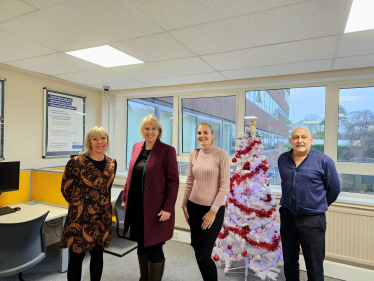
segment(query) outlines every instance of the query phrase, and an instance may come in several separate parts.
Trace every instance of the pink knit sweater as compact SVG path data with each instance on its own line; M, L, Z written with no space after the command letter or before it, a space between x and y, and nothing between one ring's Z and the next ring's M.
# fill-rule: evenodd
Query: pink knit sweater
M212 144L210 147L201 149L196 160L196 150L190 154L189 169L185 188L185 192L182 204L182 207L186 207L188 200L200 205L211 206L211 210L216 214L221 205L224 205L226 195L229 190L230 174L229 158L227 152L218 148Z

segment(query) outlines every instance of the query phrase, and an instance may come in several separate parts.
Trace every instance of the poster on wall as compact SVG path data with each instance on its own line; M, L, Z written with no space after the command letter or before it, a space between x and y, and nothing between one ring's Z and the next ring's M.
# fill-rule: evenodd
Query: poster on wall
M1 78L0 79L0 161L4 160L5 158L5 86L6 80Z
M83 149L85 134L85 96L66 93L55 90L44 88L44 125L43 148L43 158L54 157L67 157L73 155L78 155Z

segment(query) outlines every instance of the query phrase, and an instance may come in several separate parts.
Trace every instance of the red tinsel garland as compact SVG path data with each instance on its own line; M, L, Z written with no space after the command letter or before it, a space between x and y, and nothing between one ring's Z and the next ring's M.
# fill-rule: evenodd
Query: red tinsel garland
M239 208L242 212L244 212L249 215L250 214L254 212L255 212L258 217L262 218L267 217L265 218L269 218L272 216L273 212L273 208L269 210L265 213L265 212L260 210L247 207L244 205L238 202L236 198L228 198L228 203L232 203L235 207Z
M271 244L263 242L257 242L248 237L247 236L247 235L250 231L249 227L243 227L240 231L238 228L232 227L228 227L224 225L223 227L224 229L224 233L220 232L218 236L219 239L223 239L227 237L230 231L240 236L241 237L248 243L252 246L256 248L260 248L265 249L269 251L273 251L277 250L280 242L280 236L279 238L275 235L273 236L272 241L273 241Z

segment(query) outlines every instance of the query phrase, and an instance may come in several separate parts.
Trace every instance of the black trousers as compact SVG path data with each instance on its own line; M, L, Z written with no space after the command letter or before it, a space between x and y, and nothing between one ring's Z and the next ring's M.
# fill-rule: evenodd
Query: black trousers
M191 232L191 245L194 249L197 262L202 276L204 281L217 281L217 269L215 264L211 257L214 245L223 224L225 206L221 206L217 212L216 217L211 227L208 229L203 230L201 224L202 226L203 221L202 219L206 213L210 210L211 206L204 206L188 201L187 204L187 209L189 216L189 221Z
M284 266L285 277L287 281L299 281L299 262L300 246L301 246L306 265L307 271L308 281L324 281L323 267L323 263L325 256L325 243L326 221L326 215L324 214L307 216L308 215L303 215L299 216L292 214L290 210L282 206L279 211L280 212L281 226L281 237L283 250Z
M90 273L91 281L100 281L101 279L103 267L103 246L95 245L90 252L91 257L90 266ZM75 253L69 248L70 259L69 260L67 277L68 281L81 281L82 263L86 253L85 252L79 253Z

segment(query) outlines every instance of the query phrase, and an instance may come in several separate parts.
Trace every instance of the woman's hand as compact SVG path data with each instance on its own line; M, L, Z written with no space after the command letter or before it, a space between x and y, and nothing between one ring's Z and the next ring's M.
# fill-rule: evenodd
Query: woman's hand
M215 219L216 215L214 212L210 211L208 211L204 216L202 219L203 219L203 221L202 225L201 225L204 230L208 228L209 229L213 223Z
M189 217L187 209L187 207L182 207L186 221L188 224L189 226Z
M169 219L171 215L171 213L161 210L161 212L157 215L160 216L161 216L159 221L165 221Z
M125 211L126 208L126 203L123 201L122 200L121 206Z

